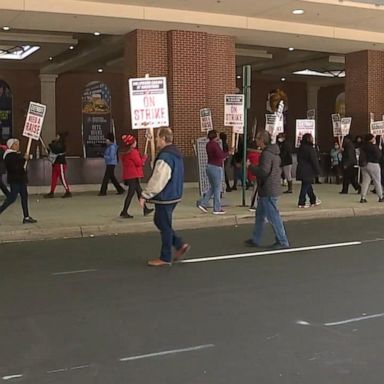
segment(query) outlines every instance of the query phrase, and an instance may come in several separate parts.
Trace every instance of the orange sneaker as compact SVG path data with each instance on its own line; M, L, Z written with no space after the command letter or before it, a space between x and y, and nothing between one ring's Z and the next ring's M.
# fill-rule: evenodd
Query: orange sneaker
M155 259L153 259L148 261L148 266L160 267L161 266L171 266L171 264L170 262L166 262L162 260L159 258Z

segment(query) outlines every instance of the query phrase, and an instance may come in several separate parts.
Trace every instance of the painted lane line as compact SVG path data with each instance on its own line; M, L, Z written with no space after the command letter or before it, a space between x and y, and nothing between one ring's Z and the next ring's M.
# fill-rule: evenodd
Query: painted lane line
M335 322L324 323L324 326L330 327L331 326L335 326L347 324L357 322L373 319L377 318L381 318L384 317L384 313L378 313L380 314L376 314L358 317L345 320L341 321Z
M99 271L96 269L87 269L83 270L80 270L68 271L52 273L52 275L56 276L61 275L77 274L82 273L94 272Z
M67 372L68 370L68 368L61 368L63 369L58 369L46 371L47 374L56 373Z
M213 344L206 344L204 345L200 345L192 347L180 349L171 350L159 352L140 355L122 358L118 360L122 362L142 359L155 357L173 354L183 353L188 352L212 348L216 345Z
M215 261L243 258L259 256L286 253L300 252L312 250L319 250L324 249L344 247L351 246L362 245L362 241L354 241L350 242L327 244L321 245L282 249L278 250L264 251L248 253L218 256L199 258L191 259L187 259L179 261L178 263L195 263Z
M64 368L52 370L46 371L47 374L58 373L67 372L71 370L78 370L88 368L92 366L89 364L84 364L86 365L81 365L68 368Z
M83 365L72 367L71 366L70 370L78 370L88 368L92 366L89 364L85 365Z
M13 375L3 376L2 379L6 381L9 380L18 379L16 378L21 378L24 376L21 374L17 374Z

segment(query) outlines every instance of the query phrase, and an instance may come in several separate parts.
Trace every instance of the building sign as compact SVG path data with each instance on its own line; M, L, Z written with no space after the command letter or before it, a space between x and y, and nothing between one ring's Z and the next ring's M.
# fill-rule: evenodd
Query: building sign
M169 126L169 116L167 90L166 77L147 77L145 78L141 78L129 79L129 90L131 114L132 129L152 128L165 127Z
M204 109L200 109L200 118L201 132L208 132L213 129L212 117L210 108L202 108Z
M82 133L83 141L84 157L90 158L99 157L104 153L105 147L105 141L108 134L112 132L111 99L110 91L106 84L96 81L88 84L83 92L82 99Z
M6 140L12 136L12 95L11 90L6 81L0 80L0 138Z
M30 102L26 119L23 132L23 136L27 137L34 140L39 140L40 138L43 123L46 111L46 106L35 102Z
M296 120L296 133L295 146L299 148L303 135L308 133L311 134L315 143L315 120L310 119L298 119L300 120Z
M235 126L244 125L244 95L240 94L233 95L224 95L224 126Z

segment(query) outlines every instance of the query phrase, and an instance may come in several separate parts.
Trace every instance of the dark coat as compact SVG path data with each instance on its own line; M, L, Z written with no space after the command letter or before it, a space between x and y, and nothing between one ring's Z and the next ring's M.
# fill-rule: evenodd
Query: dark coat
M279 154L281 153L277 144L271 144L264 148L261 154L259 164L258 166L250 166L249 169L252 174L256 176L258 185L258 192L260 197L278 197L281 193L281 170L280 166L281 160Z
M7 172L7 180L9 184L22 184L27 183L27 175L26 171L24 167L25 163L25 160L21 154L17 152L12 152L5 155L4 161L6 166Z
M66 164L66 154L65 156L66 148L64 142L63 142L60 140L54 140L49 144L49 148L52 153L58 155L55 160L54 163L55 164Z
M312 182L314 178L318 176L321 170L318 158L316 151L310 143L302 143L298 150L297 154L297 158L298 164L296 172L296 179L306 182Z
M371 163L380 163L382 156L382 154L378 146L372 143L365 143L361 146L360 150L360 154L359 161L360 166L366 166L368 162Z
M345 137L343 141L342 148L343 146L342 160L342 164L344 168L347 168L352 167L357 164L357 161L355 148L353 143L351 139L347 137Z
M290 145L287 141L288 140L284 140L282 143L278 142L278 145L280 149L281 167L288 165L292 165L293 161L292 156L292 149Z

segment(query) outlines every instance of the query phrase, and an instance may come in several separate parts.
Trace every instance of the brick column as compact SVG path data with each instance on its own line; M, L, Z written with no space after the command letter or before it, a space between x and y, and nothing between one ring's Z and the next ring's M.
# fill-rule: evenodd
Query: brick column
M346 115L352 117L352 122L351 133L355 135L358 134L365 134L369 132L369 112L375 113L375 120L381 120L381 117L384 112L384 52L368 50L370 51L360 51L346 55L346 84L345 88L346 94Z
M128 78L133 77L144 77L147 72L152 76L167 76L171 128L175 134L175 141L187 157L193 155L191 140L201 136L199 114L201 108L208 107L212 109L214 127L220 132L223 128L223 104L224 94L234 92L235 86L235 46L233 37L213 35L200 32L178 31L159 31L137 30L126 36L125 53L125 89L126 105L124 122L126 127L130 127L130 121L128 97ZM143 145L143 132L139 136L139 145Z

